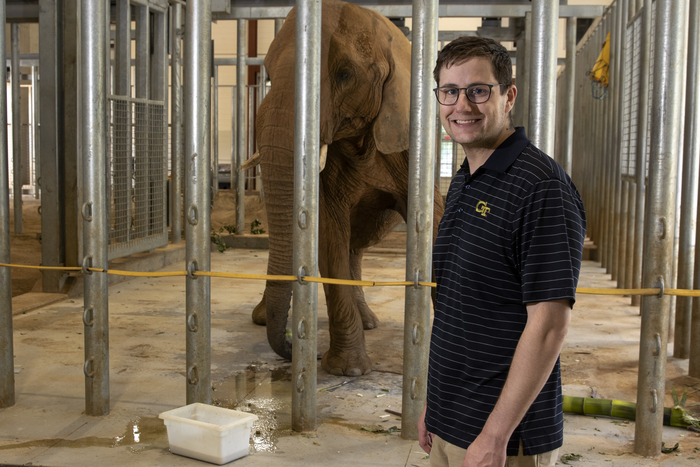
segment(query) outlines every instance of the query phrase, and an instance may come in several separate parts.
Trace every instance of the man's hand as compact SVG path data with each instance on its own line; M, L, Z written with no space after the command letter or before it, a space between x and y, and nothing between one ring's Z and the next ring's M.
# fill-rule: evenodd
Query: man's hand
M425 423L425 418L427 407L427 402L423 410L418 422L419 446L428 454L430 454L432 447L433 438L433 434L428 432Z
M462 463L462 467L504 467L506 460L506 450L507 444L500 443L484 434L480 434L469 447L466 452L465 458Z

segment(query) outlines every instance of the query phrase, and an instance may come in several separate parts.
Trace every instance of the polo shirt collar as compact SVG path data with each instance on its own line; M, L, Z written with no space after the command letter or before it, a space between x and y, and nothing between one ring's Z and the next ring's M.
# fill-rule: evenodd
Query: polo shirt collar
M524 127L516 127L515 132L508 137L492 154L482 166L482 169L503 173L512 165L520 154L530 142L526 135ZM462 165L463 170L469 171L467 160L465 159Z

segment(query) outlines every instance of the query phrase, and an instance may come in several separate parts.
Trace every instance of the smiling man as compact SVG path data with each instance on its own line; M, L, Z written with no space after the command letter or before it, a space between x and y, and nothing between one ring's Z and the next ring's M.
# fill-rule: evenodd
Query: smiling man
M518 93L512 82L512 65L508 51L494 40L476 37L463 37L448 44L439 54L434 74L442 124L451 138L462 146L467 157L451 183L433 254L437 293L430 351L427 403L418 425L421 448L430 453L431 467L512 466L554 466L564 439L559 355L568 328L578 280L586 222L582 199L568 176L558 164L529 142L523 128L514 128L510 114Z

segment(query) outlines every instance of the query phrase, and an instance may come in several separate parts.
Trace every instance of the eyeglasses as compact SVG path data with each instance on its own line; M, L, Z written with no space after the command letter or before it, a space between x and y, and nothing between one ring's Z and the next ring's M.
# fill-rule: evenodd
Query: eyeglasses
M478 104L484 103L488 101L491 95L492 89L495 86L508 86L505 84L497 84L493 85L483 84L477 84L465 88L461 88L448 86L435 88L433 90L439 103L442 105L454 105L458 102L460 91L464 90L467 99L473 103Z

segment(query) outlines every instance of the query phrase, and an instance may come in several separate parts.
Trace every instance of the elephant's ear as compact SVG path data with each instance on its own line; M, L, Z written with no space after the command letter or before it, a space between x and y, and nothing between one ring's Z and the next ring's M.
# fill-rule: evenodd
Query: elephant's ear
M373 131L377 149L384 154L389 154L403 151L409 149L410 119L410 80L411 58L410 46L406 38L401 35L401 37L393 37L389 44L389 52L388 57L391 68L388 79L384 84L380 110L375 122Z

